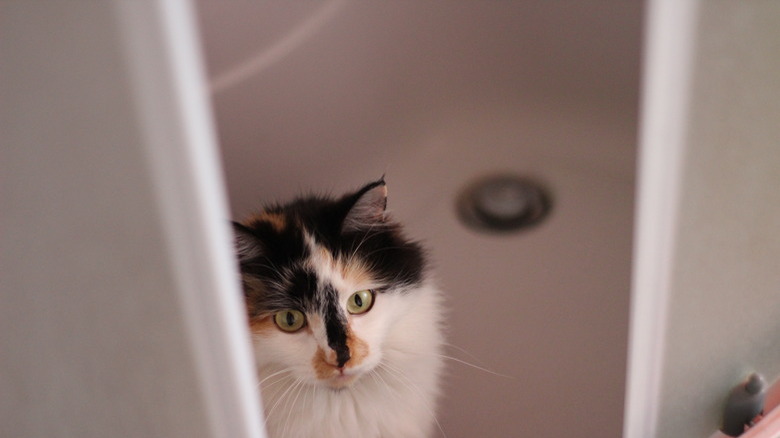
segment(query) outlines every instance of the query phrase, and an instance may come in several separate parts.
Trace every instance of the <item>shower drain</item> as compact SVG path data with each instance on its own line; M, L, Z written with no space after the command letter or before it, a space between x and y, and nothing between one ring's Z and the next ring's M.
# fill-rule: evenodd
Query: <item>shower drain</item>
M479 231L498 232L505 232L523 229L540 223L549 214L551 207L551 200L545 188L539 183L532 179L511 175L491 175L472 182L463 189L457 199L457 211L462 222L468 227Z

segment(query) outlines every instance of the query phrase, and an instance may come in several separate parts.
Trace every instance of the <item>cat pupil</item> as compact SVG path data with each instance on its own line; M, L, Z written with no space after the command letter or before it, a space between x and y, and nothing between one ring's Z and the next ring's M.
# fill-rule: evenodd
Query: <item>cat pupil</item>
M292 312L287 312L286 317L286 321L288 326L293 326L295 322L295 318Z
M361 299L360 295L355 295L354 298L354 302L357 307L362 307L363 305L362 299Z

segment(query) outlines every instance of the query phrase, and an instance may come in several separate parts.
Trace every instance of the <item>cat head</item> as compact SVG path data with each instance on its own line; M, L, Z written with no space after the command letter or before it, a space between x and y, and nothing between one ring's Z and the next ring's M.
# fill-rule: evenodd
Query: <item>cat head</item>
M424 255L419 245L406 239L402 234L399 225L391 220L386 212L387 189L383 178L341 198L310 197L298 199L286 205L274 205L234 227L244 293L259 367L270 365L289 370L299 380L338 389L348 386L378 365L382 359L384 341L393 334L393 325L409 311L409 296L423 282L425 271Z

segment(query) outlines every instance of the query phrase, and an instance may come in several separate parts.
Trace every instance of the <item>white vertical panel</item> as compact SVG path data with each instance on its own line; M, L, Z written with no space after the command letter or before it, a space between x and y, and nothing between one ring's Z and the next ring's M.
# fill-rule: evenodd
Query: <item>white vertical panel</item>
M669 294L670 296L680 191L683 183L681 168L686 148L687 124L695 32L697 4L695 0L658 0L649 2L646 25L640 137L639 166L632 289L630 340L624 432L626 438L656 437L661 379L661 367L665 346L664 332Z
M188 3L163 1L121 2L6 2L0 16L0 130L2 178L0 185L0 393L0 437L104 437L108 436L221 437L262 437L257 393L230 248L226 208Z
M687 2L658 0L650 2L649 42L643 122L640 200L632 322L630 375L625 437L681 437L710 436L720 425L722 408L730 388L753 370L764 373L771 382L780 375L780 213L780 151L780 25L780 2L737 2L722 0ZM669 63L672 54L688 52L688 56ZM665 116L667 124L656 122Z

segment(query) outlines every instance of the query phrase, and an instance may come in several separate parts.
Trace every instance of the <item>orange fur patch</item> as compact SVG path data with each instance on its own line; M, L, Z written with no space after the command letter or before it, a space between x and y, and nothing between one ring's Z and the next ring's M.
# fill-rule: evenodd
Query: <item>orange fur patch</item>
M318 248L318 254L319 258L321 258L323 263L329 266L333 267L337 264L336 263L330 251L325 248L321 246L317 246Z
M336 365L336 354L332 349L327 352L318 346L312 361L312 365L315 371L317 378L323 380L336 376L338 373L338 369ZM347 369L357 366L363 362L368 355L369 351L368 343L354 335L349 329L347 335L347 345L350 351L350 360L344 365Z
M312 363L315 373L318 379L323 380L330 378L337 374L337 368L333 365L330 364L326 357L326 353L322 348L318 347L316 352L313 358Z
M356 366L361 364L369 354L369 347L368 343L349 332L348 335L347 342L350 352L350 361L346 364L347 368Z
M274 230L281 233L287 226L287 221L286 217L280 214L276 213L271 213L263 212L253 217L246 221L249 225L256 224L262 222L270 224Z
M259 335L263 335L267 336L274 331L278 330L273 320L273 316L266 316L261 318L251 318L249 322L250 322L250 329L253 334Z
M365 284L370 283L372 279L369 271L364 263L355 260L347 261L340 260L337 264L336 268L341 274L344 279L354 284Z
M327 266L341 275L343 279L355 285L362 285L373 282L370 272L365 263L356 258L348 259L340 258L336 259L331 252L322 246L318 246L317 257L321 263Z

